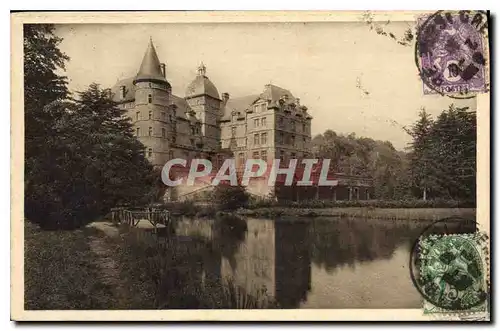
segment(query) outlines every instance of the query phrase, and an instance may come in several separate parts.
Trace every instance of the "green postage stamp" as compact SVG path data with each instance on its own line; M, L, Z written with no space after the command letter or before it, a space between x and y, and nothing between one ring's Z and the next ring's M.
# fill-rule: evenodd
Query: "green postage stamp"
M424 298L424 314L456 314L464 316L488 316L489 287L488 238L485 234L479 232L470 234L432 235L421 237L419 241L419 250L418 259L419 271L418 288Z

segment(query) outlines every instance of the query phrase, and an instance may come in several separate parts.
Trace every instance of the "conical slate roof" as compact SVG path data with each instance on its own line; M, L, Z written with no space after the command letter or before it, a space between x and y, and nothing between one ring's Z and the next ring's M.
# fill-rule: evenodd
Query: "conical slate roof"
M167 82L162 72L160 62L154 46L151 38L142 62L140 69L134 81L134 82L145 81L154 81Z

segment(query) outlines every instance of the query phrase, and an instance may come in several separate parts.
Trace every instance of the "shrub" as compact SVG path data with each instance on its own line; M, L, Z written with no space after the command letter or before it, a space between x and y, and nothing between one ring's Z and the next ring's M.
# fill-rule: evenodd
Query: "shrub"
M243 208L248 206L249 199L249 195L241 185L236 186L224 185L217 185L212 192L212 200L219 210L235 210L239 208Z

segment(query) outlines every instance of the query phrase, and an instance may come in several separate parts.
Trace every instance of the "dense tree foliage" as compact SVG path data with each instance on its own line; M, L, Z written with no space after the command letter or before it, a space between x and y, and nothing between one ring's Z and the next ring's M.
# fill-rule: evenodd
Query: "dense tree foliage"
M378 141L368 138L358 137L353 133L346 135L338 134L330 130L313 138L313 150L316 158L330 158L332 167L340 173L373 178L377 199L400 199L415 198L422 199L435 198L475 201L476 161L476 113L465 108L458 108L452 105L448 109L443 111L434 121L424 109L420 112L417 120L406 132L411 135L412 139L407 152L397 151L390 142Z
M369 177L373 179L377 198L384 199L399 199L404 198L408 191L404 186L406 181L404 177L407 175L407 162L405 158L405 154L396 150L390 142L386 141L377 141L370 138L358 137L353 133L346 135L338 134L331 130L327 130L324 134L317 135L313 140L313 154L318 158L330 158L333 169L340 173L351 175Z
M64 62L69 59L56 47L61 40L53 35L53 26L35 25L25 28L25 56L26 158L25 181L25 213L27 218L38 223L43 227L58 228L70 228L82 225L107 212L110 208L119 203L138 203L153 200L155 178L151 166L143 155L144 147L133 135L131 122L112 100L110 91L93 84L85 91L80 92L73 98L68 93L64 77L57 75L55 70L64 68ZM41 69L34 68L36 63Z
M411 167L411 176L415 179L412 184L421 192L425 189L430 197L463 200L475 200L476 187L476 112L465 108L460 108L450 105L449 109L442 112L433 122L426 113L421 113L420 118L411 130L413 138L412 149L410 153Z

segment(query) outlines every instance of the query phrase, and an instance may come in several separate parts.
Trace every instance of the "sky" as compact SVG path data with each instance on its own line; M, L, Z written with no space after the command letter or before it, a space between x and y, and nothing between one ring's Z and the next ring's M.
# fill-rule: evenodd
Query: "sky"
M475 99L460 100L438 95L423 95L423 84L418 75L413 46L403 46L386 36L379 35L362 22L310 22L304 23L173 23L151 24L72 24L56 25L56 34L64 39L59 48L70 57L66 69L71 91L82 90L95 81L105 87L111 87L120 79L134 76L137 72L151 36L161 62L166 63L166 74L175 95L184 96L187 85L194 79L198 65L203 61L207 68L207 75L216 86L220 94L227 91L233 98L262 92L265 84L271 83L287 89L305 105L313 117L312 124L313 136L328 129L347 134L353 132L357 135L390 142L400 151L406 147L410 138L401 127L413 124L422 106L435 117L450 105L476 107ZM404 22L391 22L383 28L399 37L412 24Z

